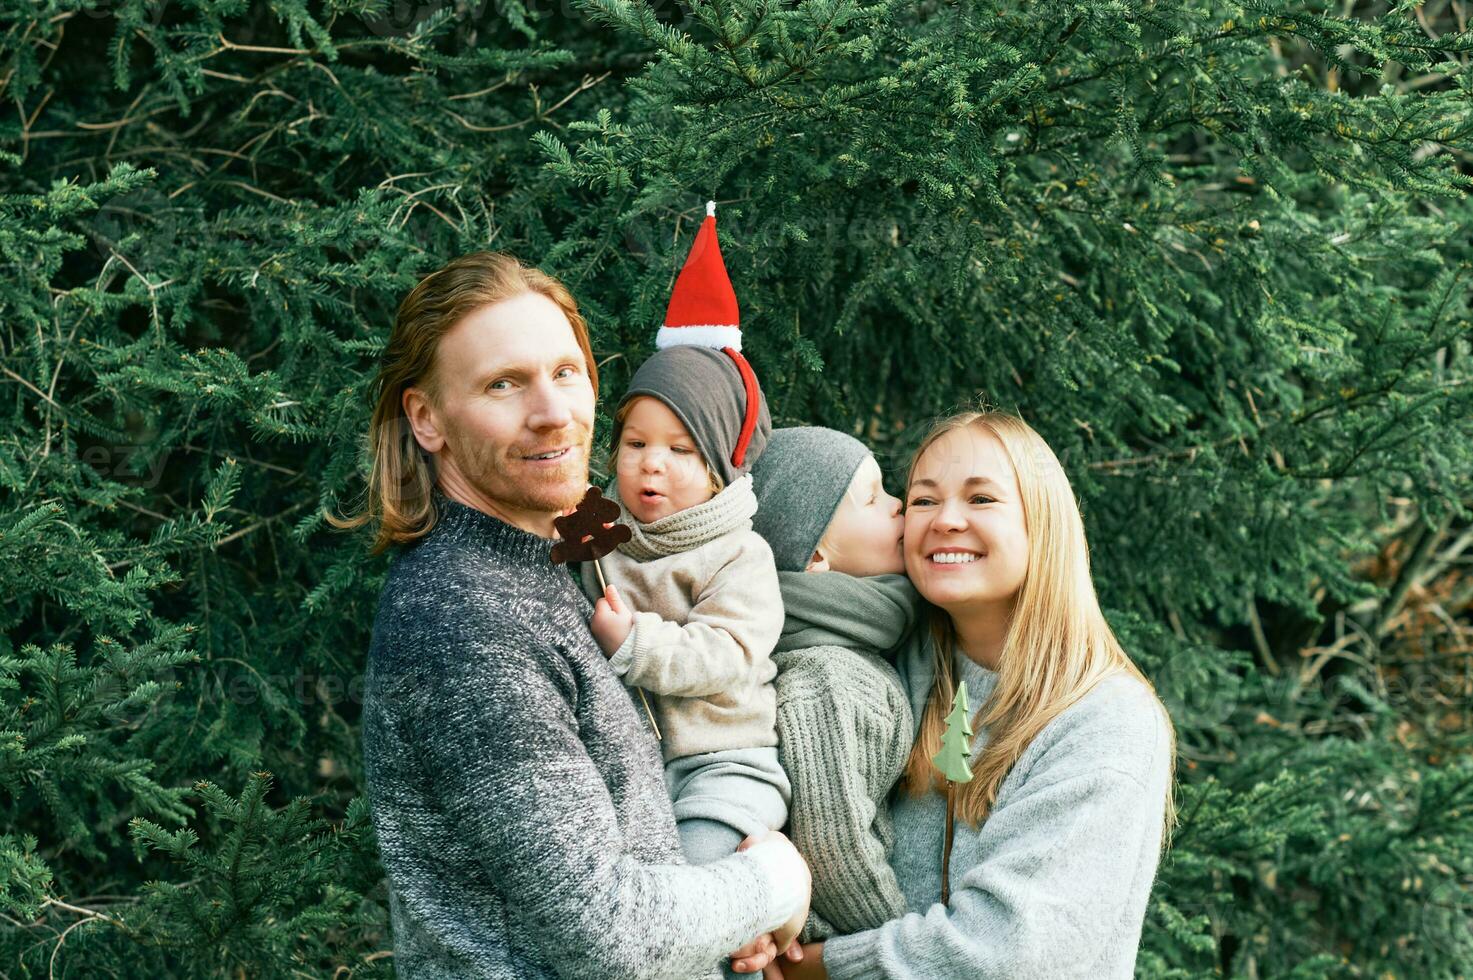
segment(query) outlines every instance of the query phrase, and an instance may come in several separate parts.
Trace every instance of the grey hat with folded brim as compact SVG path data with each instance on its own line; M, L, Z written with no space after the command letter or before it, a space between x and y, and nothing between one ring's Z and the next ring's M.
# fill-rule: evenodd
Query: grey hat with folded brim
M774 430L759 461L752 469L754 489L759 504L752 526L771 546L779 571L804 571L836 512L859 467L872 453L862 442L844 433L823 427L787 427Z
M730 356L716 349L691 345L680 345L657 351L638 368L615 413L638 396L653 396L669 407L689 432L704 460L721 478L726 487L750 471L755 461L764 453L772 425L764 394L757 388L759 412L740 467L732 461L746 414L746 391L741 373ZM617 447L622 424L614 424L613 445Z

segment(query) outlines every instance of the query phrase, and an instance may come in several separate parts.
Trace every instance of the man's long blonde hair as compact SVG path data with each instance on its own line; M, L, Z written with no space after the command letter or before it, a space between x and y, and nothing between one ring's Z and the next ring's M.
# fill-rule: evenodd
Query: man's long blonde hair
M402 406L403 393L411 386L419 386L436 405L442 394L434 369L435 355L442 337L465 317L485 307L534 291L555 303L568 319L584 359L596 399L598 391L598 375L586 324L570 292L559 280L504 253L482 251L460 256L421 280L402 301L374 383L375 406L367 438L370 466L363 510L347 517L324 513L329 525L345 530L371 523L377 528L372 552L375 556L394 544L406 544L430 532L436 520L431 494L436 482L435 460L419 446Z
M1127 672L1155 691L1123 650L1101 612L1090 574L1088 549L1081 514L1063 468L1046 442L1020 417L996 411L969 411L946 418L932 427L913 456L906 481L908 489L920 457L943 435L972 426L992 433L999 440L1016 473L1028 541L1027 571L1017 594L993 692L977 710L972 725L975 732L985 727L989 737L979 757L972 760L973 781L955 786L958 819L978 827L995 805L1002 781L1032 741L1048 723L1087 694L1102 679L1116 672ZM935 680L903 778L903 789L912 796L922 796L933 788L944 792L944 779L931 760L939 752L956 685L953 664L958 641L950 615L932 607L930 627L935 655ZM1168 843L1174 823L1175 732L1166 709L1155 701L1170 735L1171 779L1168 783L1163 844Z

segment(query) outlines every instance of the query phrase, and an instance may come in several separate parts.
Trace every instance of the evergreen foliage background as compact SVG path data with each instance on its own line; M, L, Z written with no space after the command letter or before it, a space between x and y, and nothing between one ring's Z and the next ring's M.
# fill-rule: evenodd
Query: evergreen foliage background
M1468 3L920 0L434 0L420 5L382 0L6 0L0 10L0 966L7 976L390 976L384 889L361 788L356 689L385 563L321 516L357 504L372 374L399 299L419 277L464 250L504 248L565 278L591 318L608 405L646 352L707 196L720 200L723 248L777 424L824 423L863 435L895 474L928 418L978 394L1024 413L1063 457L1087 515L1097 583L1113 624L1166 700L1179 727L1181 824L1152 898L1138 964L1141 976L1449 977L1473 964L1473 762L1470 758L1473 417L1469 295L1473 274L1473 84Z

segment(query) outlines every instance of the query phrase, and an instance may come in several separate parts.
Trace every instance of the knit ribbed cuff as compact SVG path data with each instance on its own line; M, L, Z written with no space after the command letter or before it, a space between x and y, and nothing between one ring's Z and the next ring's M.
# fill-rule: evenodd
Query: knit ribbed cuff
M750 858L763 873L769 885L768 919L760 924L760 932L772 932L788 922L801 908L805 899L802 882L806 879L805 869L795 851L781 847L776 842L765 841L752 846L737 855Z
M836 935L836 930L818 913L810 909L805 925L799 937L799 941L804 944L824 941Z
M609 658L609 664L616 674L622 677L628 671L634 656L636 630L632 627L621 645Z
M620 675L633 674L633 684L643 686L642 682L649 681L654 650L651 640L652 631L658 630L666 620L657 613L646 611L638 611L633 614L633 623L629 636L616 654L625 654L623 662L614 666Z
M878 929L835 938L823 943L822 962L827 975L832 980L860 980L881 975L881 969L878 959Z

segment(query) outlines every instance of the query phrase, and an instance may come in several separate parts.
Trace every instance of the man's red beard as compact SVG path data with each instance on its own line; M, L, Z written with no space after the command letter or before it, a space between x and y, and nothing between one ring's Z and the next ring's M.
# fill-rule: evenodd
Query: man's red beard
M457 445L456 459L463 476L481 493L490 499L517 510L548 513L565 511L579 504L587 490L592 433L588 426L575 425L557 433L545 435L536 441L509 447L478 445ZM564 447L575 447L560 464L529 467L523 457Z

